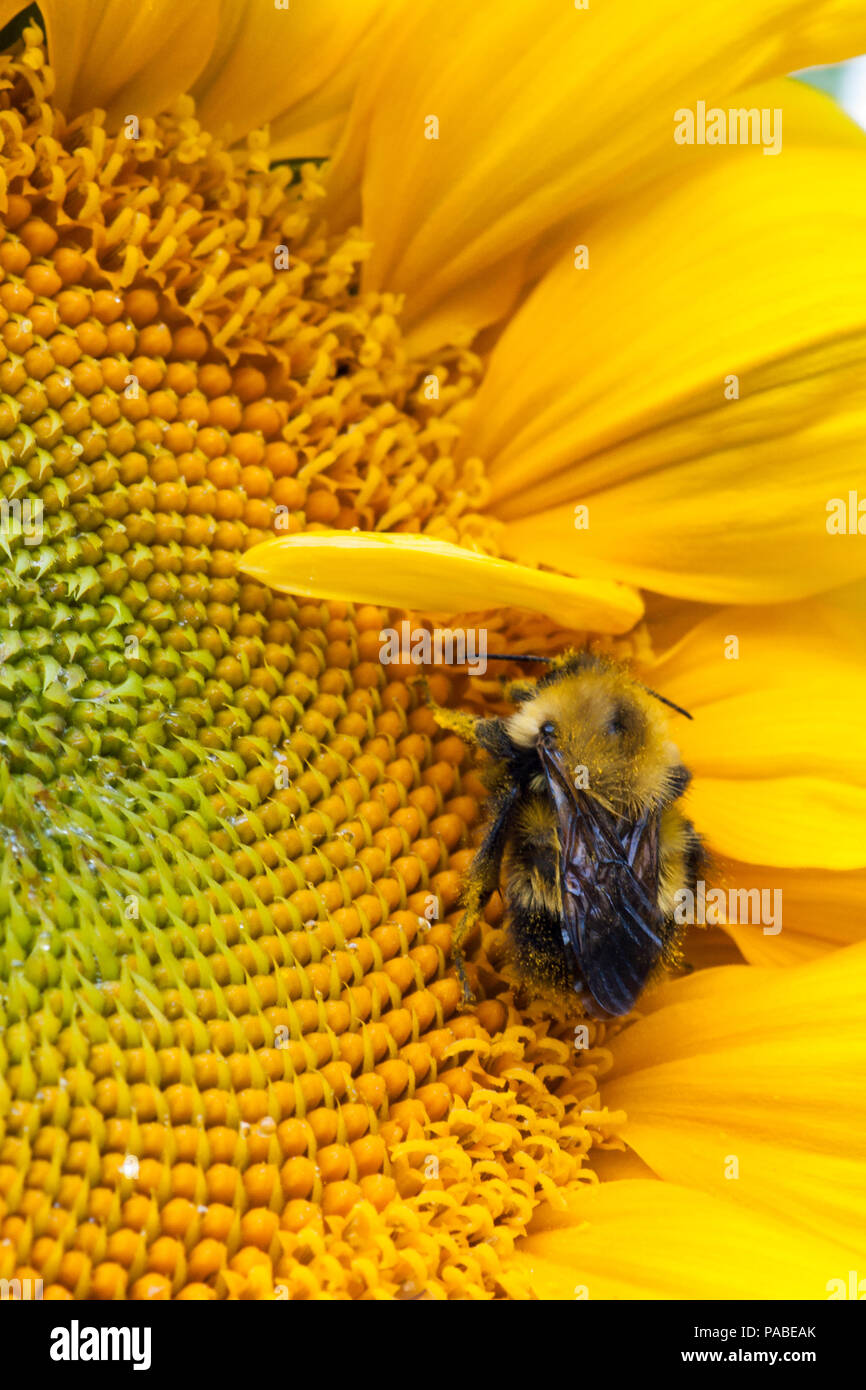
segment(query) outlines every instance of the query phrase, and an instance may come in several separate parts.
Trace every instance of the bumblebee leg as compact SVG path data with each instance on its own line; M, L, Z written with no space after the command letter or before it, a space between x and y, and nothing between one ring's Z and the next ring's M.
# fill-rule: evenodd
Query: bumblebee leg
M465 956L459 943L461 938L464 934L463 929L464 917L458 927L457 934L452 939L452 952L454 963L461 989L461 1001L464 1007L471 1006L477 1002L471 989L466 971Z
M423 692L427 705L440 727L456 733L468 743L475 744L479 741L475 726L485 721L464 711L450 709L440 705L433 699L426 677L421 676L416 683Z
M460 899L463 912L452 939L452 951L465 1005L475 1003L466 974L463 943L480 920L487 903L499 884L503 854L507 837L509 819L517 798L516 790L510 787L494 802L494 814L484 839L473 860Z
M486 903L493 892L493 887L486 891L481 869L476 877L476 864L479 857L478 854L470 869L468 882L461 897L464 910L456 929L452 936L452 954L461 989L462 1001L465 1006L476 1002L471 990L466 972L465 956L462 947L464 942L481 918Z

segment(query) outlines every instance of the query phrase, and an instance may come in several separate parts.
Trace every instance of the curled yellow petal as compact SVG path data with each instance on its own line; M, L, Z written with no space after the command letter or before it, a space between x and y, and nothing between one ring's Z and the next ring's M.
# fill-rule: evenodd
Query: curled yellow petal
M460 613L519 606L554 616L563 626L615 634L626 632L639 620L644 609L639 595L630 587L609 581L585 581L518 565L421 535L330 532L276 538L250 548L240 560L243 572L275 589L325 599L339 599L426 611Z

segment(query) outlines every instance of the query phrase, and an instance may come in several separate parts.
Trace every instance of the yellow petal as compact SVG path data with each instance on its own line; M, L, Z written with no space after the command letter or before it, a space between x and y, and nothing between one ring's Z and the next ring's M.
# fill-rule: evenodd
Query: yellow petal
M538 1211L526 1239L519 1241L513 1260L538 1297L545 1300L666 1299L826 1299L828 1280L848 1277L847 1253L822 1234L745 1210L722 1196L695 1191L671 1183L646 1180L622 1180L585 1188L569 1198L566 1212Z
M178 95L189 90L205 64L216 38L220 17L219 5L198 0L151 0L146 4L111 0L40 0L40 9L45 22L49 56L57 80L55 102L70 118L94 107L106 109L109 123L114 125L128 115L147 116L167 108ZM0 22L5 22L23 6L13 3L0 7Z
M832 953L815 962L781 971L750 966L721 967L668 983L641 1003L649 1012L615 1040L613 1070L604 1078L604 1105L628 1113L619 1133L660 1178L725 1198L737 1208L788 1222L794 1229L837 1242L840 1248L866 1253L866 1193L862 1180L866 1153L866 1113L862 1104L866 1045L862 1006L866 990L866 946L856 946Z
M289 8L278 9L266 0L222 0L219 36L208 63L194 87L200 121L212 132L234 141L267 122L271 125L271 157L321 156L330 154L351 104L358 75L365 61L371 29L386 0L354 0L347 6L344 0L293 0Z
M726 934L727 928L707 926L688 933L683 943L683 961L685 966L692 970L701 970L726 965L743 963L744 956L731 934ZM719 881L714 873L706 878L713 886Z
M624 1146L620 1148L612 1148L602 1149L593 1147L586 1158L594 1174L603 1182L622 1181L628 1179L657 1180L651 1168L642 1161L634 1151ZM532 1224L534 1228L536 1224L535 1218Z
M767 608L727 607L700 620L675 646L644 665L654 686L695 715L691 722L676 724L679 745L695 774L737 779L798 775L833 776L847 782L866 785L866 733L861 711L866 697L866 665L859 642L863 614L840 614L832 595Z
M159 0L131 6L127 0L43 0L40 6L46 23L50 58L57 77L56 100L70 117L96 106L106 109L110 127L129 114L141 116L164 110L179 95L191 90L196 99L198 117L211 132L236 142L253 129L270 122L270 157L327 156L335 144L350 106L372 28L387 0L354 0L350 10L333 0L296 0L285 10L266 0ZM0 25L25 7L17 0L0 0Z
M816 865L835 870L848 870L863 867L866 856L862 828L866 820L866 789L818 778L796 777L740 782L702 777L688 791L689 814L714 847L729 857L783 866Z
M641 597L625 585L590 583L520 566L429 537L382 533L329 532L292 536L268 541L250 548L242 558L241 567L245 573L275 589L325 599L342 599L424 611L463 613L513 606L548 613L565 626L609 633L626 632L642 616Z
M737 93L733 106L748 108L782 108L784 112L784 148L828 147L862 149L866 138L862 127L828 94L817 89L803 79L786 77L761 83ZM748 149L741 148L741 153L748 155ZM736 151L728 147L729 156ZM700 147L683 147L696 150Z
M688 794L688 810L713 852L754 864L843 869L866 868L866 839L862 827L866 808L866 729L862 713L866 700L866 668L863 661L866 591L861 584L857 589L769 609L731 607L708 615L671 649L646 668L648 683L693 713L693 722L677 721L676 735L682 758L695 777Z
M847 148L863 152L866 147L866 136L862 127L838 105L832 97L803 80L793 77L770 79L738 90L730 96L725 109L782 112L783 149ZM656 197L667 196L667 190L685 177L695 178L719 168L720 164L755 159L755 149L749 144L710 146L705 144L677 145L672 142L670 149L660 151L654 164ZM573 215L569 214L550 228L534 246L525 269L525 287L527 292L577 241Z
M500 338L465 428L461 451L484 459L492 487L492 511L507 522L506 542L515 556L708 602L770 602L845 583L866 571L866 549L856 536L830 534L828 504L862 485L862 441L866 420L866 154L858 148L784 149L778 158L744 157L611 213L580 237L589 246L589 270L575 270L569 257L546 276Z
M418 335L424 345L476 331L508 310L520 285L515 264L549 228L567 218L580 229L587 209L628 194L676 158L672 113L703 98L711 105L749 83L810 64L832 61L866 47L866 17L857 0L830 0L805 7L800 0L703 0L698 6L685 0L596 4L580 11L560 0L478 0L470 6L420 0L389 19L387 37L369 59L335 164L332 207L347 222L359 217L358 189L362 189L363 223L375 246L364 273L366 286L406 291L408 320L415 325L435 314L435 331ZM428 138L431 116L438 121L438 138Z
M782 907L782 925L779 931L765 923L756 924L755 914L750 913L748 922L725 921L724 929L749 963L764 966L790 965L817 958L832 950L866 940L866 871L830 872L825 870L758 867L733 861L721 861L706 879L728 891L778 890Z

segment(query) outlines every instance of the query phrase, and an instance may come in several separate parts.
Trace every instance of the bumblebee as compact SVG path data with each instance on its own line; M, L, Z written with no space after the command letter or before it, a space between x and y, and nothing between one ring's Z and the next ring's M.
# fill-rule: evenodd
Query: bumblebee
M506 918L520 975L541 994L577 996L588 1014L604 1019L629 1012L651 975L677 962L680 928L674 923L674 895L679 888L694 888L705 858L700 838L677 804L691 778L670 738L664 705L691 716L638 682L619 663L585 651L563 653L539 681L522 680L508 685L506 694L517 710L508 718L479 718L433 705L436 721L477 745L488 755L483 773L490 800L485 836L473 860L461 897L462 915L455 938L455 957L465 997L470 1000L462 947L504 875Z

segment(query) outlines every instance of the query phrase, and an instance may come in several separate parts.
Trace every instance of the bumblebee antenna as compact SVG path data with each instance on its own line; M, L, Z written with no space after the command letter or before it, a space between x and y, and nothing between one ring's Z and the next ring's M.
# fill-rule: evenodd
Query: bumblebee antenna
M549 664L553 661L553 657L529 654L486 653L486 659L519 662L531 662ZM659 701L691 721L693 717L690 712L647 686L641 685L644 690Z
M645 691L658 700L690 720L693 720L693 716L686 710L647 686L642 686Z
M526 654L510 654L486 653L486 660L498 660L520 662L530 662L549 663L554 659L551 657Z

